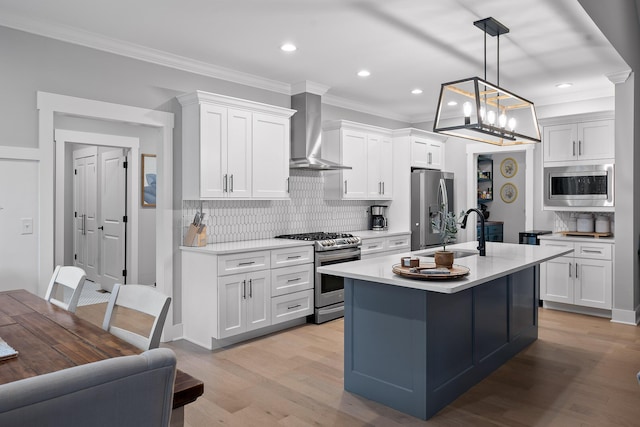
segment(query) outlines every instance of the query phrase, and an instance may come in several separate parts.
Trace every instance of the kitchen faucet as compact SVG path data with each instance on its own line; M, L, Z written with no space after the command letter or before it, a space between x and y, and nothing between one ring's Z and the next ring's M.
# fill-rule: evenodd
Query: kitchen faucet
M484 216L481 211L475 208L469 208L462 219L461 228L464 229L466 228L467 219L468 215L472 212L476 212L479 218L481 223L480 230L480 234L478 240L478 245L477 249L479 250L479 256L486 256L486 251L485 228L485 221Z

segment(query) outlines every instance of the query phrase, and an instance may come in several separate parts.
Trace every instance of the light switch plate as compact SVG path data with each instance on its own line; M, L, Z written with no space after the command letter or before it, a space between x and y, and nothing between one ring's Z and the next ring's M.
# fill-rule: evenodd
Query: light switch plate
M22 230L21 234L33 234L33 219L31 218L23 218L21 219L22 223Z

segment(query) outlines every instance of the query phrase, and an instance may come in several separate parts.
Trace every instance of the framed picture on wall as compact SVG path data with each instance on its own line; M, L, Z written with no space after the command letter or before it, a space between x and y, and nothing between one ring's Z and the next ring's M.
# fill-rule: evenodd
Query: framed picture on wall
M501 174L506 178L511 178L516 175L518 169L518 165L514 158L509 157L504 159L501 163L500 168Z
M506 203L512 203L517 199L518 193L517 187L513 183L508 182L503 185L500 190L500 195L502 200Z
M156 154L141 154L141 203L143 207L156 207L156 187L157 171Z

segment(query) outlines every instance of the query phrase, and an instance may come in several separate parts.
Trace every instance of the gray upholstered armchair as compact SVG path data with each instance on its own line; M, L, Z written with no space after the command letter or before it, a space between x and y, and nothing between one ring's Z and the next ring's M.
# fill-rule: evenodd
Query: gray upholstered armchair
M125 356L82 365L5 384L0 386L0 425L4 427L21 426L80 426L84 427L99 426L139 427L144 426L168 426L170 422L176 366L175 354L170 349L158 348L133 356Z

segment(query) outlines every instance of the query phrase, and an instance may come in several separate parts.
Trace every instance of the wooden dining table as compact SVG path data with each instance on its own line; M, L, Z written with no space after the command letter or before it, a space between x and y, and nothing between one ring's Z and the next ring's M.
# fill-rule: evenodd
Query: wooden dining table
M25 290L0 291L0 337L19 353L17 357L0 362L0 384L6 383L75 366L115 357L140 354L141 350L95 325ZM178 369L175 378L171 426L182 425L184 421L184 406L196 400L205 391L203 382Z

